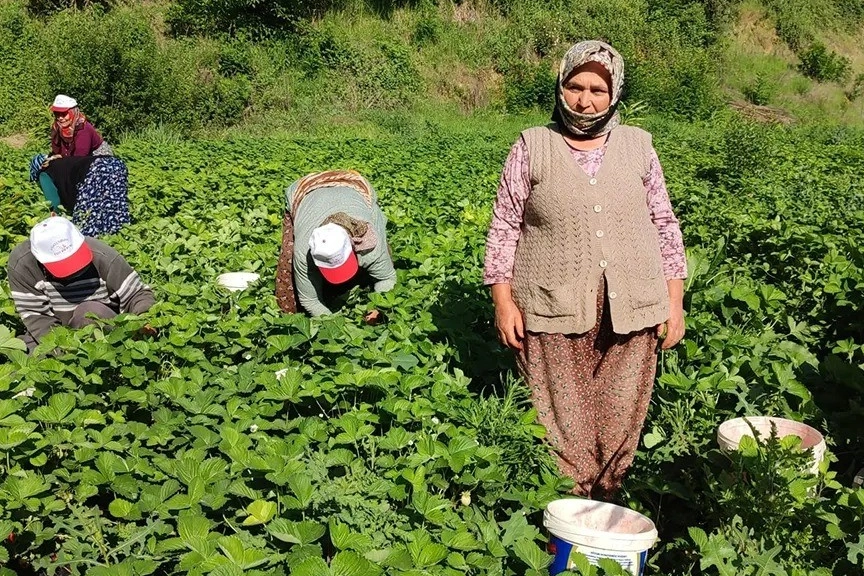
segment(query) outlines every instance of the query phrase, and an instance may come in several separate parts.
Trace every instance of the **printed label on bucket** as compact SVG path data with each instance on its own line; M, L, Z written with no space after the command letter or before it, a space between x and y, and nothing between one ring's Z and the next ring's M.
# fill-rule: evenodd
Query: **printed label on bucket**
M576 553L580 553L587 557L590 564L597 566L600 559L606 558L617 562L626 570L635 576L642 576L647 558L647 550L642 552L620 552L573 544L551 535L549 543L549 552L555 556L549 574L554 575L569 571L575 571L576 565L572 558Z

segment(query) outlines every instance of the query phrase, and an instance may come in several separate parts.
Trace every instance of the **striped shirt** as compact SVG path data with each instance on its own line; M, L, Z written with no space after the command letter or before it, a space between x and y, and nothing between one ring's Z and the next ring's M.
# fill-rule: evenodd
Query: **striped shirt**
M151 290L118 252L103 242L88 236L85 240L93 254L93 262L83 273L67 281L62 281L48 277L31 252L29 240L17 246L10 255L8 266L8 275L12 296L16 309L29 333L37 342L55 326L68 324L76 307L83 302L97 302L107 306L116 312L140 314L148 310L154 304L154 298Z

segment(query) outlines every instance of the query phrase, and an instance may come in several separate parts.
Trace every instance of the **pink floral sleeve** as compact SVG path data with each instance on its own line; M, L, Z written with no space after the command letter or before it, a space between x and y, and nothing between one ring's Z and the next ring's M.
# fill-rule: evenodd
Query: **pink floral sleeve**
M484 284L488 285L505 283L509 283L512 277L516 248L520 237L524 208L531 189L527 146L521 137L512 148L504 165L494 206L491 225L487 237L484 271Z
M652 157L648 174L643 179L643 184L646 188L648 208L651 214L652 220L658 231L664 274L666 279L683 279L687 277L687 269L685 251L679 222L673 211L666 186L662 169L656 151L652 150Z
M484 269L484 284L488 285L511 282L516 249L520 237L524 207L531 189L527 146L521 137L513 146L504 166L493 210L493 216L487 239ZM650 170L642 180L646 190L646 200L653 222L658 229L664 274L667 279L687 278L685 253L679 223L672 209L661 166L656 151L652 151ZM588 175L593 177L599 169L606 151L606 145L595 150L583 152L571 149L574 158Z

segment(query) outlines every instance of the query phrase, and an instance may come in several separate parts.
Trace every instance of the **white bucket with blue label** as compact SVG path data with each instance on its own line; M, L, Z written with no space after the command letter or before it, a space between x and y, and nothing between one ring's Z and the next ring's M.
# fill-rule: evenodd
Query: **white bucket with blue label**
M602 557L613 560L634 576L642 576L646 562L648 550L656 543L658 534L654 523L643 515L624 507L597 501L571 498L553 501L547 507L544 513L544 525L550 533L549 550L555 557L549 571L551 576L575 570L574 555L581 552L595 566Z

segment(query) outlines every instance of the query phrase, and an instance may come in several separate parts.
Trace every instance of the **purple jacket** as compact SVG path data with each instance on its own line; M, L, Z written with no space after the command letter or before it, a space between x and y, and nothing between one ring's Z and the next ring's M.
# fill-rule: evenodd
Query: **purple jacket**
M73 138L71 142L67 142L61 138L57 138L53 139L51 145L52 155L59 154L64 157L75 156L89 156L103 143L103 139L93 126L89 121L85 121L82 127L75 131Z

